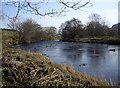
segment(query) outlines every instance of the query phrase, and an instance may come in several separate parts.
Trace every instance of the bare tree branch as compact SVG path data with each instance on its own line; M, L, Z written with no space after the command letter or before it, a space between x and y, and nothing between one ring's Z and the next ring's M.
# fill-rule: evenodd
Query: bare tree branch
M17 18L20 12L20 0L19 0L18 4L18 8L15 18Z
M86 2L83 4L81 4L82 0L81 0L77 2L71 2L73 3L70 2L65 2L62 0L60 0L60 3L67 7L75 10L79 10L79 9L88 5L89 3L90 5L90 0ZM68 4L70 3L71 5Z
M16 14L14 18L16 19L19 15L20 14L20 10L24 10L28 12L32 13L36 15L45 16L50 16L50 17L63 15L63 13L68 12L68 10L69 8L75 10L80 10L82 8L87 6L91 4L90 1L91 0L85 1L87 2L82 3L82 0L80 0L76 2L74 0L65 2L64 0L59 0L58 3L63 7L61 7L58 9L51 9L48 11L43 13L43 12L37 3L33 3L28 0L20 1L20 0L17 2L10 2L10 1L5 4L8 5L12 5L12 6L17 8L17 10ZM44 2L39 2L39 4L43 3ZM50 2L45 2L48 3Z

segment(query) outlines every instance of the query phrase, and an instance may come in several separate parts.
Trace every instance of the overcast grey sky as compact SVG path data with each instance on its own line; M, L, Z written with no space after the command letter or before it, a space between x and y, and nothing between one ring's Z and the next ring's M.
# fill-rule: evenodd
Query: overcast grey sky
M82 21L83 24L85 24L89 21L88 16L93 13L97 13L97 14L101 15L101 17L107 21L108 21L108 23L111 27L114 24L118 23L118 1L120 0L91 0L91 2L93 5L92 7L86 8L82 8L82 9L78 11L70 10L70 11L66 13L65 12L66 16L60 17L47 17L49 16L42 17L27 13L22 11L20 14L20 19L21 21L27 19L27 18L31 18L36 21L40 24L42 25L40 26L56 26L54 27L59 28L62 22L63 24L64 22L73 18L77 18L81 21ZM9 6L5 5L6 1L5 3L6 0L3 0L2 3L2 8L3 14L5 14L11 16L15 16L16 12L16 9L11 6ZM60 5L56 3L56 0L49 0L49 2L50 3L41 5L41 8L45 9L54 8L58 8L59 6ZM6 19L4 19L2 23L2 27L7 27L8 20ZM39 3L37 2L41 0L30 0L32 1L36 1L34 2ZM45 1L47 0L43 0ZM4 18L6 18L5 16Z

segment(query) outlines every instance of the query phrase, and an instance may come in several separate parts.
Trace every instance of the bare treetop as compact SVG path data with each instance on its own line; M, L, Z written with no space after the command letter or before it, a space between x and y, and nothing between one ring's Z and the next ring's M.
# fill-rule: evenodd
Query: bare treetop
M10 1L12 0L7 0L6 5L10 5L16 8L17 8L17 10L14 17L12 17L16 19L19 15L21 10L23 10L27 12L29 12L36 15L43 16L51 16L49 17L58 16L65 15L65 12L67 12L71 9L75 10L79 10L84 7L89 7L93 4L90 3L90 0L84 0L84 3L83 0L52 0L55 2L59 4L61 6L57 6L60 8L56 8L52 7L54 8L48 10L44 12L43 13L41 4L43 3L47 3L46 4L50 3L51 0L37 0L36 2L33 0L16 0ZM32 1L34 2L31 2Z

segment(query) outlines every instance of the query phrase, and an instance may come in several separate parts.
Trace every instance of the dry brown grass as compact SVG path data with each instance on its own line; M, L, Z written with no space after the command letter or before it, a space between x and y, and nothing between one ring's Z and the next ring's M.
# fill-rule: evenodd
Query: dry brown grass
M54 63L47 59L48 58L39 53L35 53L30 51L22 51L22 50L6 48L3 52L3 59L2 57L3 65L3 85L6 86L23 86L21 87L30 86L79 86L83 88L85 88L91 86L112 86L107 82L101 81L96 79L96 78L91 77L82 73L77 72L69 67L61 64L58 64Z

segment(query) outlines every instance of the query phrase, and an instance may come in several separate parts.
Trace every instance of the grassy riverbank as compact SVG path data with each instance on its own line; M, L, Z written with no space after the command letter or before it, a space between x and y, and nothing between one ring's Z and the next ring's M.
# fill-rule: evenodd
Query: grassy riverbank
M119 45L120 43L120 39L117 37L111 37L107 36L105 37L99 37L87 38L83 38L70 40L62 40L62 41L75 42L89 43L97 43L106 44L115 45Z
M4 72L3 79L3 85L9 86L13 85L20 86L50 86L48 85L57 86L80 86L84 88L84 87L91 86L105 86L109 85L108 83L101 81L91 77L84 75L86 74L79 73L70 68L66 66L61 64L61 65L56 64L48 60L46 57L39 53L36 53L28 51L28 52L16 49L10 49L10 48L3 51L3 59L2 57L3 65L3 74Z
M13 35L5 33L7 34L3 34L3 38L4 40L2 41L3 45L2 60L1 60L3 68L3 77L2 75L3 81L3 86L17 86L21 87L30 86L79 86L82 88L87 88L90 86L112 86L107 82L105 82L99 79L97 79L93 77L91 77L82 73L79 73L72 69L67 66L61 64L57 64L53 62L50 61L47 57L42 55L41 53L37 53L29 51L22 51L24 50L10 48L10 47L13 43L14 45L16 41L10 38Z

